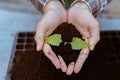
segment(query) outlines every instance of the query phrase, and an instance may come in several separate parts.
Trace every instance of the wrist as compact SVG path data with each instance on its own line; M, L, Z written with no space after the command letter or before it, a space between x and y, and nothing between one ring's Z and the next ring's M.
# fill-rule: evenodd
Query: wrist
M66 15L67 13L62 4L59 0L52 0L48 2L44 8L44 14L49 13L47 12L51 12L55 15L52 16L56 16L60 18L62 20L60 21L66 22L67 16Z
M71 5L71 7L74 6L79 7L79 9L82 9L89 10L90 13L92 13L92 9L91 8L87 2L82 0L78 0L74 1Z
M44 14L46 11L47 10L50 8L54 8L53 9L57 7L59 9L60 6L62 6L62 2L59 0L47 0L44 5L43 10Z

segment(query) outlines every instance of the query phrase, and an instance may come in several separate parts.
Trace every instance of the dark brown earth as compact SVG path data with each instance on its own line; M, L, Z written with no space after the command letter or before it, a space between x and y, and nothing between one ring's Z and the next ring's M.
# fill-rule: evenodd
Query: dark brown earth
M66 76L66 80L68 76L64 73L61 72L61 70L56 70L55 68L49 60L43 55L45 53L41 52L37 52L34 50L32 50L30 51L17 52L14 59L14 63L11 72L10 70L11 75L11 79L14 80L40 80L38 79L43 80L53 80L52 78L56 73L56 76L58 76L60 75L58 74L64 75L65 78ZM71 46L70 44L64 45L62 42L59 47L53 46L51 46L53 50L56 54L57 55L61 55L65 61L66 63L67 64L68 64L73 61L76 61L78 55L80 51L78 50L73 50L72 51ZM71 24L64 23L59 26L58 27L53 33L62 34L62 38L63 42L70 42L72 41L72 37L80 37L80 33L75 29L75 27ZM64 78L62 79L62 76L61 79L58 77L58 79L56 80L63 80ZM31 47L33 47L32 45ZM47 76L48 75L50 76Z
M114 50L111 46L113 46L111 40L104 38L105 39L101 39L101 41L96 45L95 50L91 52L88 58L84 64L81 71L77 74L73 73L72 75L68 76L59 69L58 71L54 66L49 60L49 59L45 57L43 52L37 52L35 49L35 45L30 48L30 49L34 47L34 50L28 50L20 51L16 50L15 52L15 56L13 61L12 66L9 72L11 80L119 80L119 75L117 71L120 71L120 66L119 68L120 62L117 66L116 64L113 63L116 61L116 58L113 56ZM58 54L62 56L66 63L68 64L72 61L76 61L78 55L80 51L78 51L72 50L70 45L66 45L66 46L61 43L59 47L52 46L53 51L58 55ZM80 37L81 37L79 33L74 27L73 25L64 23L65 24L62 24L53 32L56 33L62 34L62 37L63 41L68 42L70 42L71 41L73 36ZM109 67L112 65L114 67ZM107 56L110 55L110 57ZM33 35L32 37L34 37ZM23 40L22 42L24 42ZM35 44L35 42L33 43Z
M74 61L75 62L77 58L77 57L79 54L80 50L73 50L71 49L71 45L70 44L64 45L64 42L71 42L73 37L80 37L81 38L80 34L72 24L62 24L52 33L54 34L55 33L63 35L62 36L63 43L61 43L59 47L52 46L53 51L57 54L55 55L61 55L65 61L67 65L71 62Z

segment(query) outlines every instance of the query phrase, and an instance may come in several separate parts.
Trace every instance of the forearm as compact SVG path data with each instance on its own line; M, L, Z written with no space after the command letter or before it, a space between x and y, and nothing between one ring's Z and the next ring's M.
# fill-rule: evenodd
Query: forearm
M41 11L43 14L43 8L45 5L45 3L49 0L29 0L31 3L32 1L32 4L39 10L37 11ZM57 0L60 1L62 4L62 0Z
M90 6L90 7L92 10L92 12L95 17L102 13L102 12L104 8L107 4L107 3L111 1L112 0L85 0ZM43 9L44 3L48 0L30 0L35 6L37 9L43 13ZM68 2L71 1L72 3L73 0L58 0L62 2L63 1L65 1L62 3L66 4L64 2ZM65 7L66 7L66 6L65 5Z
M29 0L37 9L43 13L43 6L45 2L46 1L48 0Z

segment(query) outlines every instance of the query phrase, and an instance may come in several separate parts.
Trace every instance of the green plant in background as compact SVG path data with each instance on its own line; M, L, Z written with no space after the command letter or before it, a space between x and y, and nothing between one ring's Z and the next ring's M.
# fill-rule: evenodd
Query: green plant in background
M74 0L64 0L65 4L65 8L68 9L70 8L70 6Z
M73 37L72 40L72 42L64 42L64 45L71 44L73 50L79 50L85 48L89 46L90 45L81 39L77 37ZM46 38L45 37L45 42L46 42L51 45L55 46L59 46L62 41L63 43L61 36L61 34L54 34L50 36Z

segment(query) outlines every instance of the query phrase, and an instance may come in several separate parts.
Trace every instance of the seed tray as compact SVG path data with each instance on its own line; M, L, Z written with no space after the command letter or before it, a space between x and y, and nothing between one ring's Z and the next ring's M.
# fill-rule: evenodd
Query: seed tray
M18 54L28 51L34 51L35 49L35 44L34 37L35 33L33 32L20 32L16 34L14 41L13 49L12 53L10 57L10 61L9 62L7 75L5 80L11 80L10 77L9 71L10 71L12 66L15 62L15 56Z
M80 73L78 74L81 75L77 80L82 80L80 79L87 80L120 80L120 75L119 77L120 69L120 31L101 31L101 35L100 33L101 38L100 42L96 45L95 50L91 52L82 69ZM16 60L15 57L16 55L21 54L24 52L26 52L26 53L30 51L33 51L37 53L35 47L36 46L35 43L34 38L35 32L18 32L20 33L16 34L14 43L13 48L12 54L11 55L7 73L6 78L5 80L12 80L11 77L10 71L13 65L18 61L20 60ZM70 78L68 79L67 78L66 76L64 80L70 80L71 80ZM41 78L38 80L46 80ZM33 79L32 79L30 80L35 80ZM57 76L57 71L56 74ZM29 66L31 66L30 64ZM89 68L90 66L90 70ZM27 80L29 80L28 78Z

